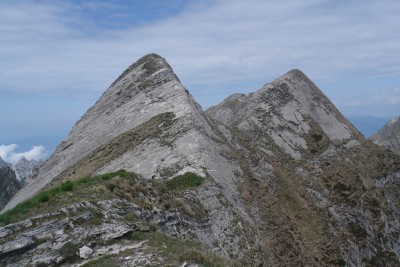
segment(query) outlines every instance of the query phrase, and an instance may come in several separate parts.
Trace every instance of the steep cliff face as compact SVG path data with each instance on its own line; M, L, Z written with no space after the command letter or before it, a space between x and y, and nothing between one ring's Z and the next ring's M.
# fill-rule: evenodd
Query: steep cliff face
M11 165L3 161L0 156L0 209L3 209L5 206L14 195L20 190L21 186L19 182L16 178L15 172L12 170Z
M385 125L376 133L371 137L371 140L375 143L384 147L390 150L394 153L398 155L400 155L400 116L397 116L391 120Z
M144 57L127 69L107 90L76 124L67 138L7 206L11 208L40 190L50 189L45 197L39 196L46 203L52 202L55 210L62 209L64 202L90 201L82 207L100 212L103 224L126 222L125 215L135 210L135 224L141 221L153 224L161 232L177 238L195 238L206 247L227 259L260 266L397 266L400 257L399 210L400 162L398 158L364 138L340 113L323 93L300 70L293 70L251 94L237 94L229 97L219 105L204 112L180 82L166 61L158 55L151 54ZM87 184L87 188L74 189L61 201L53 193L67 188L68 180L78 185ZM134 173L132 180L127 181L118 176L109 182L101 182L119 168ZM57 251L48 256L49 252L35 247L34 254L44 253L45 264L57 262ZM55 237L58 225L48 242L63 245ZM84 245L100 251L99 243L92 242ZM76 243L83 246L86 241L75 234ZM124 210L110 217L115 205ZM98 197L113 201L108 207ZM4 262L15 262L12 252ZM95 175L100 178L78 179ZM193 176L204 182L193 182ZM25 262L33 264L26 255ZM21 239L29 234L20 233ZM68 213L57 216L73 216ZM3 230L16 228L6 226Z

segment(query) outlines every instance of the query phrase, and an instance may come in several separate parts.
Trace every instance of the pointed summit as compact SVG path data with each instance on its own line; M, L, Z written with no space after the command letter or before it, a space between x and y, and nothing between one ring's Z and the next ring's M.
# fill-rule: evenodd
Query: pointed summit
M255 93L247 95L236 95L229 97L217 106L210 108L207 112L212 118L228 126L234 126L245 131L257 130L263 132L262 146L269 145L268 139L272 139L275 144L295 159L302 159L302 154L310 149L309 135L317 134L323 139L334 143L345 142L358 138L359 134L354 128L340 113L330 101L304 73L299 70L294 69L264 86Z
M144 56L131 65L112 83L111 87L117 83L122 79L127 78L132 78L137 75L143 80L150 77L152 75L159 72L163 72L164 74L163 76L164 80L171 79L175 79L179 80L173 72L171 67L164 58L156 54L152 53Z
M55 151L32 178L27 180L27 186L9 203L10 207L33 195L56 177L88 156L100 147L105 145L118 136L147 122L156 116L163 114L170 113L177 118L193 113L193 110L201 109L181 83L165 59L155 54L150 54L141 58L126 69L111 85L100 98L81 118L75 125L65 140L58 145ZM73 178L83 173L78 172L69 178Z

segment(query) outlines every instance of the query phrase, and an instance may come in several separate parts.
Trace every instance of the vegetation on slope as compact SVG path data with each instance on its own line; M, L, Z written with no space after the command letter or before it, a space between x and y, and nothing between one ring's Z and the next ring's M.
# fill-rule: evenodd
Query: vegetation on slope
M196 174L191 172L187 172L187 173L175 177L171 179L166 181L166 185L169 190L183 190L188 188L195 187L201 185L204 180L204 178Z
M60 207L73 203L81 201L96 201L118 197L132 201L139 205L151 209L153 205L137 196L149 194L156 195L159 200L159 206L165 209L174 208L178 208L182 206L181 200L175 201L179 195L179 191L199 186L203 183L204 178L190 172L172 178L166 181L146 181L138 175L124 170L119 171L96 176L89 176L74 180L67 181L50 189L40 192L33 197L19 204L14 208L0 215L0 227L4 225L31 217L39 213L47 213Z
M19 221L30 218L35 225L45 222L47 217L41 217L35 220L35 216L52 213L59 211L64 207L87 201L96 206L99 201L121 199L130 203L135 203L140 209L151 211L155 206L158 211L167 210L174 212L182 212L183 216L192 216L190 212L185 211L185 207L192 203L184 203L183 196L184 191L194 189L204 183L204 178L192 173L187 173L173 178L168 181L145 180L138 175L121 170L116 172L97 176L90 176L71 181L67 181L55 187L39 193L32 198L18 205L14 208L0 215L0 222L2 226ZM131 225L142 225L140 229L123 236L121 240L115 242L136 244L144 240L146 244L141 251L146 255L156 255L161 259L164 266L175 266L185 261L207 266L222 266L233 265L216 254L211 252L195 239L189 237L182 239L173 238L166 235L161 232L156 222L147 221L144 217L129 212L116 220ZM64 257L64 263L83 261L77 255L80 246L90 243L97 244L100 240L86 240L84 244L71 238L55 252ZM85 266L120 266L122 258L132 256L132 251L127 250L115 255L111 253L100 257L95 257L86 261ZM77 225L100 225L106 223L112 223L114 219L108 218L98 210L83 207L76 210L76 217L89 213L91 218L87 221L73 221ZM16 237L12 235L3 242L7 242ZM68 215L62 214L56 218L61 219ZM47 241L41 239L41 243ZM105 242L98 245L105 245ZM192 207L193 210L198 207Z

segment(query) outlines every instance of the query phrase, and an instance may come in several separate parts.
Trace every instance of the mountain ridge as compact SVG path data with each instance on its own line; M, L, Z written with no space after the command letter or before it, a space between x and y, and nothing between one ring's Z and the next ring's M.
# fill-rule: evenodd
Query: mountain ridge
M118 193L119 198L142 209L140 219L153 224L163 233L179 238L194 238L211 250L227 259L240 260L242 264L254 264L272 266L328 265L333 266L380 266L385 263L394 266L399 262L400 255L398 195L400 188L400 165L398 158L364 138L338 110L316 85L301 70L292 70L253 93L232 95L216 106L204 112L181 83L164 58L151 54L140 59L125 70L75 125L66 139L57 148L56 152L40 167L38 172L9 204L9 208L39 191L65 185L86 176L107 177L107 173L124 169L143 179L141 187L152 188L152 182L164 184L180 177L200 176L205 182L199 186L178 192L170 192L163 189L160 194L173 193L167 206L153 188L144 199ZM99 210L104 210L103 204L95 202Z

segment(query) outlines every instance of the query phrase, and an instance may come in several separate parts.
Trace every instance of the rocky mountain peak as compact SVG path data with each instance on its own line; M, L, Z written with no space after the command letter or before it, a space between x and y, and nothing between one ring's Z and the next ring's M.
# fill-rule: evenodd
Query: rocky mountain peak
M18 163L23 164L25 164L29 162L24 156L22 156L17 163L18 165Z
M398 266L400 256L398 195L400 182L400 165L397 157L363 138L307 76L298 70L292 70L253 93L232 95L216 106L204 112L180 82L166 61L157 55L151 54L140 59L125 70L75 125L66 139L59 145L54 153L3 210L5 217L0 217L0 223L7 223L0 231L5 239L0 242L0 256L3 264L13 266L71 264L61 248L69 241L72 255L77 255L77 246L90 252L73 261L77 264L91 263L95 265L101 252L109 251L99 239L107 240L108 244L126 246L136 234L125 236L130 232L155 230L180 239L193 238L226 259L240 260L239 266ZM114 263L127 264L127 254L110 251ZM40 190L39 194L22 209L8 210ZM153 259L160 261L159 250L152 250L148 263ZM128 252L135 258L133 249Z
M375 134L371 137L371 140L375 143L384 147L390 150L395 153L400 155L400 116L397 116L392 119L386 124Z
M112 83L111 87L123 79L130 78L137 76L144 80L160 72L163 72L163 75L164 81L170 79L175 79L179 80L177 76L173 72L172 68L164 58L156 54L152 53L144 56L135 62L131 65Z
M69 173L68 169L74 166L119 136L149 122L152 118L156 121L168 116L169 120L182 118L182 126L180 130L196 127L210 133L210 129L200 107L181 83L165 59L155 54L150 54L143 57L131 65L117 78L98 100L81 118L75 125L65 140L58 145L55 151L32 178L27 180L27 184L9 205L14 205L24 199L31 196L50 182L57 176L67 172L70 179L79 177L83 172ZM140 170L132 167L132 161L112 161L109 166L99 165L96 170L94 165L87 167L92 171L84 170L90 174L97 171L105 171L109 168L119 167L129 170L133 169L147 177L155 176L155 163L144 159L148 163L137 166ZM159 128L152 128L153 132ZM157 161L163 159L157 157ZM176 168L179 172L182 168ZM148 137L144 134L143 138Z
M282 75L282 77L288 76L292 76L296 77L300 79L309 80L307 81L311 80L299 69L291 69L291 70L286 73L287 74Z
M237 94L227 98L219 105L210 108L207 113L212 118L229 127L233 126L244 131L262 132L264 137L261 142L263 146L272 142L266 140L273 140L275 144L296 159L302 158L301 154L313 146L311 141L307 141L312 136L319 136L320 141L324 140L333 143L349 142L353 140L350 144L355 144L360 137L357 131L341 114L330 101L304 73L295 69L265 85L255 93L247 95ZM271 146L266 150L272 150ZM257 138L261 137L257 133Z
M19 161L15 164L15 169L18 181L24 182L27 178L31 176L40 164L40 162L33 159L29 160L22 156Z

